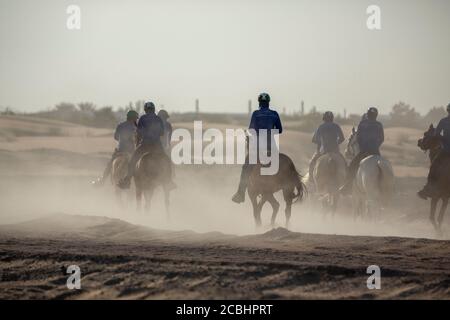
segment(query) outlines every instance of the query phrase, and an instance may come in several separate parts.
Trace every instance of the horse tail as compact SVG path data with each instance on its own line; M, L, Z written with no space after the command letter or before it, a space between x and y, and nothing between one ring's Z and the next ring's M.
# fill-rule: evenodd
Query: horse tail
M330 155L328 159L329 176L332 177L336 177L337 172L338 168L338 164L334 156Z
M302 176L297 170L294 164L291 159L287 157L289 161L289 166L290 176L294 185L296 190L294 192L293 198L293 202L300 200L300 201L304 199L304 198L307 194L307 189Z
M378 159L377 164L380 171L379 185L382 203L385 205L388 203L392 196L394 189L394 175L392 167L390 163L386 160L381 158L382 159Z

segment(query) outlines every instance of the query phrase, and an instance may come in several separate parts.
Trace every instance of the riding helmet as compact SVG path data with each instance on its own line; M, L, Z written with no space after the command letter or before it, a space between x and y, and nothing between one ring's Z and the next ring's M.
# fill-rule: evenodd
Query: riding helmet
M151 110L155 110L155 106L153 102L149 101L145 102L144 106L144 110L146 111Z
M157 113L159 114L157 114L160 118L165 120L169 118L169 115L167 111L162 109Z
M367 112L367 117L370 119L376 119L378 115L378 111L377 108L373 107L370 107Z
M329 122L333 121L334 117L334 114L330 111L326 111L323 115L323 121L325 121Z
M129 110L131 111L128 111L126 115L128 121L129 120L137 120L139 118L139 114L134 110Z
M258 97L258 102L270 102L270 98L269 94L265 93L261 93Z

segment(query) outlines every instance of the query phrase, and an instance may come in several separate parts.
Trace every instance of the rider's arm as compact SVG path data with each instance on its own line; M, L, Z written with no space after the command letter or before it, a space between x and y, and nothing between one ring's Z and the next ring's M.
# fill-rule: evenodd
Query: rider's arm
M249 126L249 129L255 129L256 131L256 121L255 117L256 119L255 112L257 111L253 112L251 118Z
M360 146L362 145L363 135L363 131L361 123L358 126L356 134L357 136L357 141Z
M117 141L119 141L120 137L120 125L121 124L117 125L116 130L115 128L114 139Z
M277 112L275 112L276 117L275 122L274 129L278 129L278 133L281 134L283 129L282 130L282 126L280 118Z
M380 146L384 141L384 129L382 124L381 123L379 124L380 128Z
M444 119L441 119L439 123L435 130L435 134L436 136L440 136L444 128Z
M170 144L172 136L173 129L171 123L168 123L168 138L169 144Z
M144 118L142 117L140 118L139 118L137 126L136 135L137 140L139 143L142 139L144 135Z
M317 144L319 144L319 140L320 140L318 136L319 136L319 129L317 129L314 133L314 134L312 138L312 143Z
M341 127L338 127L338 144L340 144L345 141L345 138L342 130Z
M157 119L159 119L158 123L159 121L160 131L160 136L161 138L164 134L164 125L161 119L159 118Z

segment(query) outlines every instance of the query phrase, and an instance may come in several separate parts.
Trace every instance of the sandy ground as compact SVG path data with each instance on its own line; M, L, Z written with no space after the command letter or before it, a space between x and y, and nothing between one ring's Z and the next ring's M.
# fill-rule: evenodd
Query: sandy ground
M39 299L45 298L68 299L249 299L337 299L407 298L450 299L450 249L446 241L389 237L351 237L296 233L280 228L259 235L241 236L229 236L219 233L198 234L187 231L159 231L129 224L119 220L88 216L71 216L57 215L0 229L0 255L2 279L0 286L0 298ZM68 277L63 271L68 265L79 265L82 273L81 290L68 290L65 285ZM375 263L381 267L381 290L368 290L366 284L367 278L366 267Z
M377 220L354 220L349 197L343 199L335 218L322 213L313 194L305 202L294 204L290 231L284 229L284 213L280 209L275 230L268 225L271 211L268 207L263 209L263 228L255 231L250 204L236 205L229 200L237 187L240 166L176 166L176 180L178 188L171 193L170 221L165 212L160 191L155 194L150 212L135 212L133 195L122 194L126 206L119 206L111 184L97 190L88 183L101 172L114 146L110 132L50 122L18 119L29 124L26 132L12 132L13 125L7 121L0 122L0 298L75 298L79 299L100 298L148 299L173 298L416 298L449 299L450 230L447 213L442 234L436 235L428 220L428 203L417 198L415 194L425 181L427 157L413 145L422 131L397 128L389 129L383 153L393 162L396 175L396 189L391 205L383 210ZM304 173L313 151L309 134L287 130L282 139L282 150L291 156L300 172ZM63 273L62 268L72 264L80 265L82 272L82 291L68 290L65 285L68 275ZM382 273L382 290L368 290L366 268L370 265L379 265ZM60 125L63 135L47 136ZM277 194L283 210L282 196Z

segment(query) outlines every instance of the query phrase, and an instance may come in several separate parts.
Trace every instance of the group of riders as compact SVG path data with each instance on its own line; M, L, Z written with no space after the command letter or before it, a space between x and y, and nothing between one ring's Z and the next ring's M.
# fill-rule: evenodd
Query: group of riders
M103 185L106 180L111 173L113 161L120 155L127 155L129 158L127 175L119 181L119 187L123 189L129 189L132 177L134 176L136 165L140 158L147 152L160 157L167 162L171 162L170 157L170 144L172 133L172 124L168 121L169 115L167 111L161 109L156 115L154 102L145 102L144 109L145 114L139 117L138 112L131 110L127 112L126 120L117 126L114 135L114 139L118 141L118 145L100 178L93 182L96 185ZM171 190L176 187L173 181L172 166L168 164L167 185Z
M102 184L111 172L113 160L120 154L129 154L128 173L119 183L119 187L126 189L130 187L130 182L134 174L137 163L144 153L150 153L161 156L165 160L170 162L170 144L172 132L172 125L168 122L169 114L164 110L160 110L156 115L155 106L152 102L146 102L144 106L145 114L140 117L136 111L131 110L127 113L126 120L118 125L114 134L114 139L119 142L101 178L94 182L97 186ZM383 125L377 120L378 114L377 108L371 106L362 117L355 134L359 147L359 152L352 160L348 167L345 183L339 189L342 194L348 194L352 189L353 182L359 167L360 162L365 158L372 155L380 155L380 148L384 140L384 132ZM330 153L337 154L343 157L339 150L339 146L345 139L342 129L334 120L334 114L330 111L323 113L323 123L318 127L313 136L312 143L317 145L316 151L310 162L309 171L309 179L312 179L314 167L317 161L322 155ZM450 160L450 103L447 107L448 116L440 121L434 133L441 140L442 150L432 163L426 184L422 190L418 192L419 197L426 199L433 196L436 191L436 182L438 178L439 168ZM257 137L260 130L277 130L277 135L282 133L282 124L278 113L270 108L270 95L262 92L258 97L259 109L254 111L251 117L249 128L255 130ZM254 166L248 162L248 156L241 170L239 187L231 200L237 203L244 202L249 177ZM176 188L172 178L171 165L168 165L169 171L167 179L167 184L170 189ZM268 140L267 149L270 150L270 141Z

